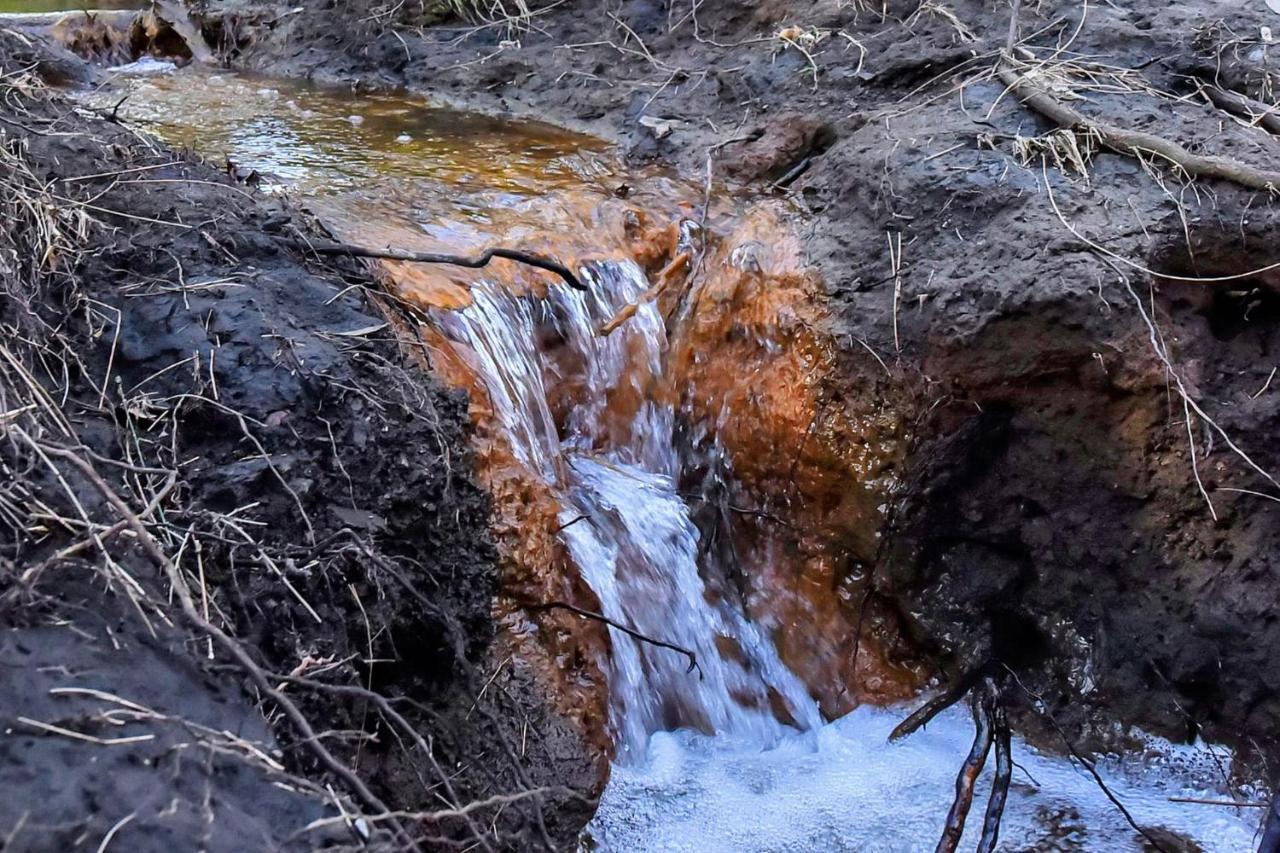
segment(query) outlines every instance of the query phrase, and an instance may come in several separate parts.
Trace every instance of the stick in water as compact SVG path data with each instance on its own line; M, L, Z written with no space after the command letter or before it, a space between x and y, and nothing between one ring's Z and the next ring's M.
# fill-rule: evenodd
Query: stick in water
M584 292L589 290L568 267L552 259L520 250L500 247L490 248L475 257L437 253L386 250L335 243L311 243L293 240L281 241L290 247L320 255L343 255L351 257L399 261L415 263L445 264L473 268L485 267L495 257L514 261L551 272L561 277L571 288Z
M522 606L532 609L563 609L581 617L596 620L619 630L637 640L677 652L687 657L689 661L688 672L698 671L700 680L705 676L698 662L696 655L692 650L642 633L633 628L594 611L587 610L562 601L539 602L519 601Z

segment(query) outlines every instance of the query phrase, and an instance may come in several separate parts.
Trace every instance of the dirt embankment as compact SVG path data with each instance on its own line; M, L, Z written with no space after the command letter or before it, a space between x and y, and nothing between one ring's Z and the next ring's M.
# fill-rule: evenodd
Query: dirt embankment
M303 215L108 119L89 117L50 95L33 75L29 45L6 38L0 64L0 375L0 532L0 715L0 832L6 850L92 849L185 850L197 841L214 850L353 848L401 848L392 825L373 803L412 813L453 812L398 820L402 830L428 847L534 848L572 844L600 784L599 763L526 672L500 664L493 650L496 554L489 537L489 498L472 480L465 399L420 371L385 322L394 315L362 267L311 266L277 239L314 233ZM223 630L254 664L246 667L225 640L192 625L202 618ZM185 586L197 617L185 619L178 605ZM307 719L314 737L305 736L290 709Z
M992 71L1009 29L1009 8L967 0L944 3L623 3L604 16L597 4L572 0L540 10L525 26L442 24L419 31L373 15L369 3L344 2L275 8L211 2L205 12L238 65L356 85L404 85L478 109L547 119L615 139L637 160L660 159L700 175L710 161L715 177L790 196L807 256L821 277L831 315L826 333L841 345L826 420L868 394L901 417L902 461L875 546L833 571L833 588L851 571L871 574L878 602L897 612L949 673L992 657L1016 670L1029 698L1074 732L1109 719L1143 724L1175 737L1199 733L1274 756L1280 694L1271 663L1280 651L1275 574L1280 553L1279 469L1280 383L1273 380L1280 348L1280 302L1274 272L1252 272L1275 261L1276 212L1270 196L1223 181L1188 178L1166 163L1102 150L1087 134L1047 135L1055 128L1019 103ZM1241 7L1189 0L1165 5L1036 3L1019 20L1019 70L1087 115L1266 169L1280 165L1280 143L1262 126L1245 126L1213 104L1211 86L1270 103L1275 84L1261 27L1279 23L1263 2Z

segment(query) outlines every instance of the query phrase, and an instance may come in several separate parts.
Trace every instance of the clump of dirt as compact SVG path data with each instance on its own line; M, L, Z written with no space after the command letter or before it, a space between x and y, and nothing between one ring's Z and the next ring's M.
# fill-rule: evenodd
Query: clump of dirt
M17 848L44 849L88 841L156 851L204 837L211 849L312 848L326 844L402 849L407 836L429 846L559 847L575 838L599 786L598 763L528 668L508 665L493 638L497 556L489 534L490 499L472 478L465 398L424 375L387 323L397 317L361 267L307 264L276 239L315 235L304 215L115 122L89 118L45 92L27 67L0 55L7 88L0 112L0 201L8 226L0 239L0 397L4 402L0 531L0 616L4 667L18 674L0 696L6 732L0 827ZM148 542L173 563L203 617L238 642L252 668L181 616L170 576L157 569ZM285 702L309 720L319 739L302 738ZM421 817L380 818L374 800ZM316 744L354 775L337 775Z
M992 71L1009 31L1008 13L978 2L764 4L624 3L611 18L573 0L538 10L534 26L343 29L315 7L252 32L237 60L250 67L366 85L404 84L440 99L498 113L548 119L618 141L636 161L661 159L697 176L737 174L761 192L785 191L825 298L827 335L844 390L871 395L862 412L894 411L896 474L868 571L876 593L947 672L994 657L1024 678L1025 727L1047 712L1073 736L1120 720L1179 737L1195 732L1273 756L1280 697L1267 664L1280 650L1272 576L1280 549L1274 435L1280 416L1270 278L1250 271L1272 264L1274 200L1227 182L1197 179L1059 134L1018 102ZM1167 5L1021 4L1018 59L1089 116L1268 169L1280 162L1280 144L1262 127L1238 122L1206 94L1209 84L1269 103L1275 82L1261 28L1277 23L1263 3L1241 8L1191 0ZM208 6L213 18L242 8L226 2Z

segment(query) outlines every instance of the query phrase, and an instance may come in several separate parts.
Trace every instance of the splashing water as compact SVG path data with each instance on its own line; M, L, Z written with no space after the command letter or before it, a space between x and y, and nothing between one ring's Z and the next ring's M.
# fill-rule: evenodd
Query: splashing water
M699 535L675 486L682 465L674 441L675 413L647 383L661 384L668 333L654 303L643 303L630 320L608 337L596 330L620 309L639 299L649 283L635 262L593 263L584 269L589 295L556 286L545 299L512 294L487 279L472 289L473 303L463 310L437 314L437 327L466 346L517 457L544 476L561 494L563 533L575 562L600 601L604 616L643 635L689 650L697 662L674 650L653 645L611 625L613 722L620 761L640 760L652 732L683 726L767 745L777 743L789 727L774 714L776 704L801 728L814 729L821 723L817 707L798 680L781 664L771 643L729 602L711 603L698 569ZM544 361L538 343L549 329L560 337L582 374L583 389L561 437L549 401L551 386L558 378ZM609 405L618 398L639 400L634 416L624 430L612 426Z
M973 726L964 710L951 708L904 742L888 743L888 734L903 717L902 710L862 707L821 729L814 738L794 738L767 752L750 743L711 738L690 732L660 733L652 737L645 763L616 767L590 830L598 850L709 853L807 853L814 851L885 853L933 850L952 799L956 772L973 739ZM1195 839L1198 847L1165 842L1167 850L1240 853L1254 849L1257 810L1179 803L1171 797L1219 799L1221 749L1215 758L1204 745L1177 746L1149 737L1142 758L1126 763L1113 759L1098 761L1099 772L1141 826L1166 828ZM1047 755L1014 738L1015 768L998 839L1001 851L1150 851L1085 770L1061 756ZM992 774L981 775L959 850L975 849Z

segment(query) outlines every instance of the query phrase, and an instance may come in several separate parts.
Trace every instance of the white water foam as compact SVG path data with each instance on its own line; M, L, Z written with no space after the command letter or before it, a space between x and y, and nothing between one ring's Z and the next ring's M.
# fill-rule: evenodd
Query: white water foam
M588 834L598 850L709 853L808 853L812 851L855 851L875 853L934 850L953 797L955 775L974 738L972 722L965 711L954 707L905 740L890 744L886 736L908 711L863 707L809 736L795 736L770 751L738 738L711 738L687 731L654 734L642 763L616 766ZM1013 780L1001 827L999 850L1142 851L1138 836L1084 768L1064 757L1044 755L1015 737ZM1176 746L1151 738L1143 762L1128 767L1102 760L1098 769L1109 787L1143 827L1162 827L1191 837L1207 853L1241 853L1253 850L1260 810L1171 802L1170 796L1221 800L1217 765L1205 747ZM976 847L992 775L981 776L960 850Z
M140 76L170 74L176 71L177 67L175 63L167 60L161 60L149 55L144 55L135 61L111 67L110 71L119 75Z

